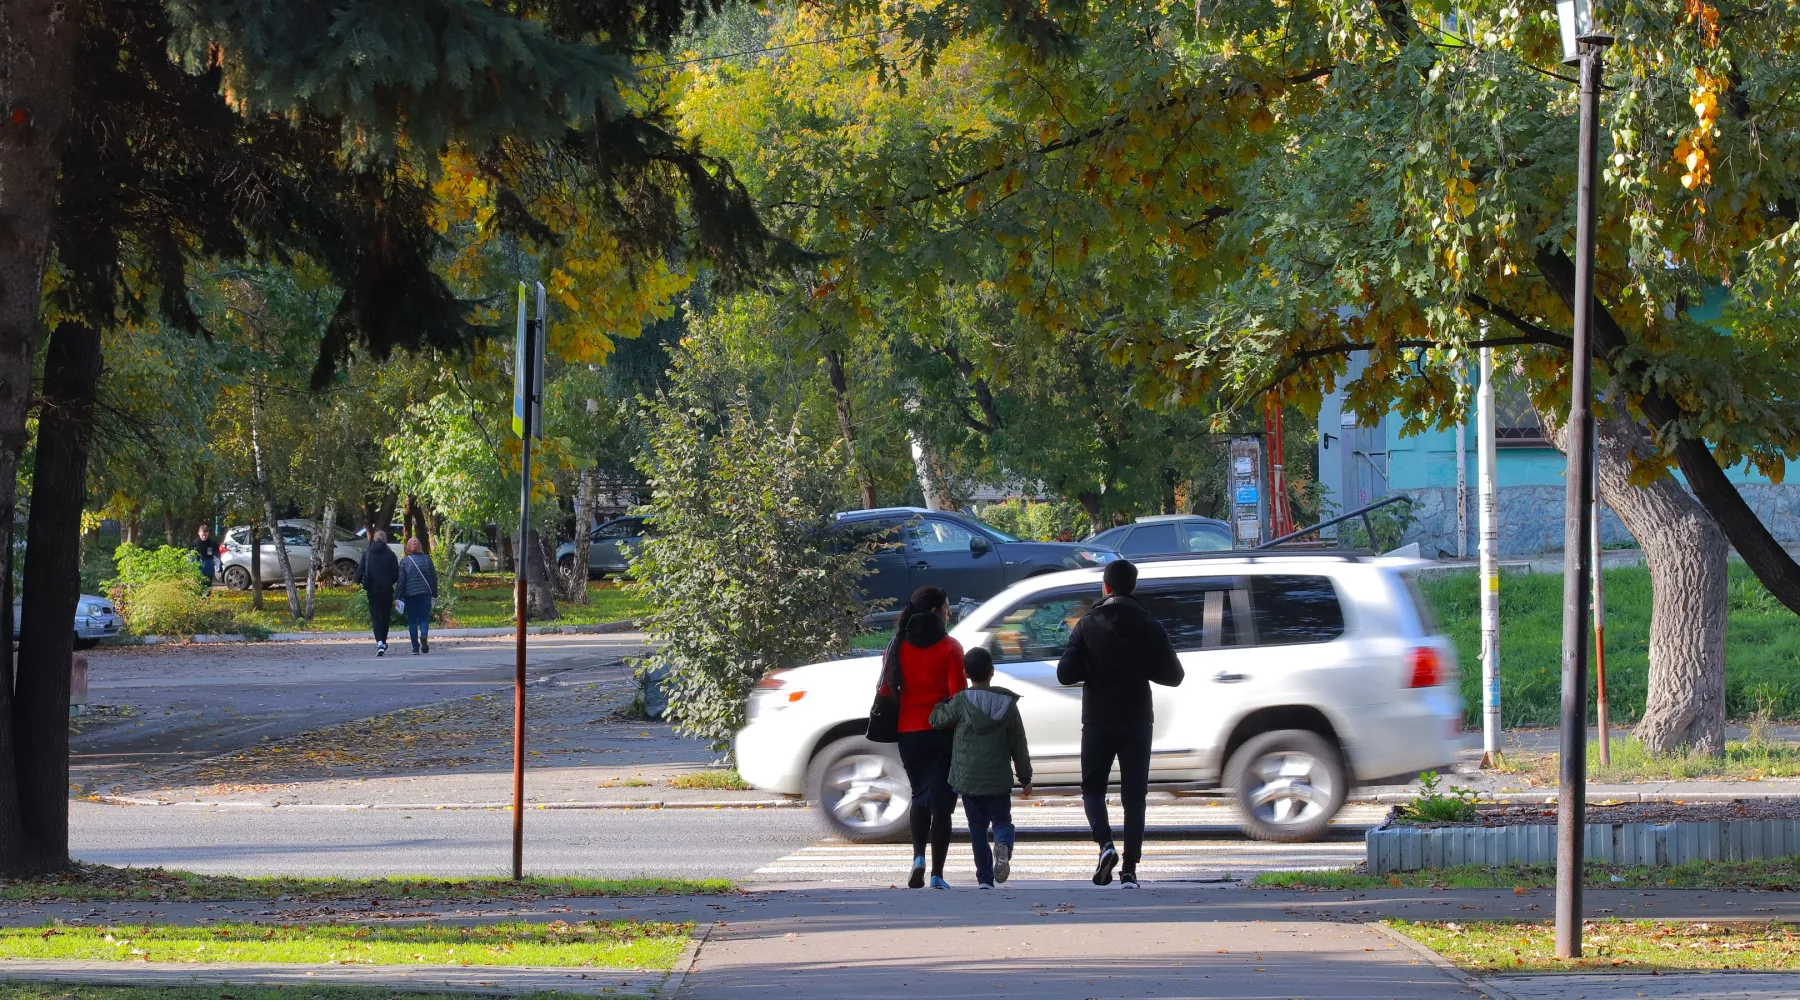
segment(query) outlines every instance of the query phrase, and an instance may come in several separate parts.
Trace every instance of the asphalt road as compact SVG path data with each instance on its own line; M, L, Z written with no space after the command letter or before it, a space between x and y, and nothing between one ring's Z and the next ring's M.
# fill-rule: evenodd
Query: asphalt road
M71 741L71 780L77 793L127 791L153 783L156 775L188 762L348 721L511 687L514 674L514 648L511 638L437 640L430 655L412 656L403 649L376 658L372 642L310 642L131 647L97 650L90 654L90 703L105 707L77 721ZM528 676L534 680L577 669L596 667L642 653L644 638L639 632L595 635L548 635L531 637Z

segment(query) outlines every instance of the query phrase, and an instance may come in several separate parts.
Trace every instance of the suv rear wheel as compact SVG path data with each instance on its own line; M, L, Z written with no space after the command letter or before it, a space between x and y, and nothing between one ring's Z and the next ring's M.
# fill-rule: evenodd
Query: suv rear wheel
M890 842L909 837L910 787L895 746L876 743L858 735L833 741L815 755L807 771L806 793L833 834L853 843Z
M1251 738L1231 756L1224 778L1241 813L1243 831L1256 840L1298 842L1319 840L1347 797L1348 779L1341 754L1333 744L1313 731L1289 729L1266 732Z

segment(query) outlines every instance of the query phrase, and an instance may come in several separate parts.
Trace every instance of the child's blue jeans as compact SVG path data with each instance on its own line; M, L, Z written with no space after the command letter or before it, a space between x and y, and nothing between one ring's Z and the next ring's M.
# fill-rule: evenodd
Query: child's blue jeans
M993 853L989 843L989 832L991 827L994 842L1010 846L1014 843L1015 829L1011 819L1011 793L976 795L963 793L961 797L970 833L978 883L993 883L995 878Z

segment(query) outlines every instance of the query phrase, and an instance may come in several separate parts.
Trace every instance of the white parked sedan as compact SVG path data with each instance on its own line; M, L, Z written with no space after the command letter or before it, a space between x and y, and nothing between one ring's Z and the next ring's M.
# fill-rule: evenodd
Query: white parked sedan
M1455 761L1463 713L1453 647L1437 628L1400 561L1335 554L1278 552L1143 560L1137 596L1169 631L1187 675L1179 688L1154 687L1152 783L1225 788L1239 805L1245 833L1264 840L1316 840L1354 785L1393 782ZM761 788L809 797L835 831L852 842L903 838L908 826L909 788L894 747L865 739L867 712L878 681L878 655L778 671L761 680L749 699L749 724L736 736L736 761L743 778ZM1054 674L1071 629L1102 594L1099 568L1033 577L1008 588L966 616L951 633L965 648L986 645L997 663L994 683L1019 692L1037 787L1079 784L1081 689L1059 685Z

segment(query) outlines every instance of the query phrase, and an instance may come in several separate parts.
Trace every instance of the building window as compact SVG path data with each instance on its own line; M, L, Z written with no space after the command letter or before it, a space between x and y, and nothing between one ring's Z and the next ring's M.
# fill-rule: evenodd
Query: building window
M1495 447L1549 447L1550 443L1546 437L1537 415L1523 386L1510 383L1502 383L1496 386L1495 401Z

